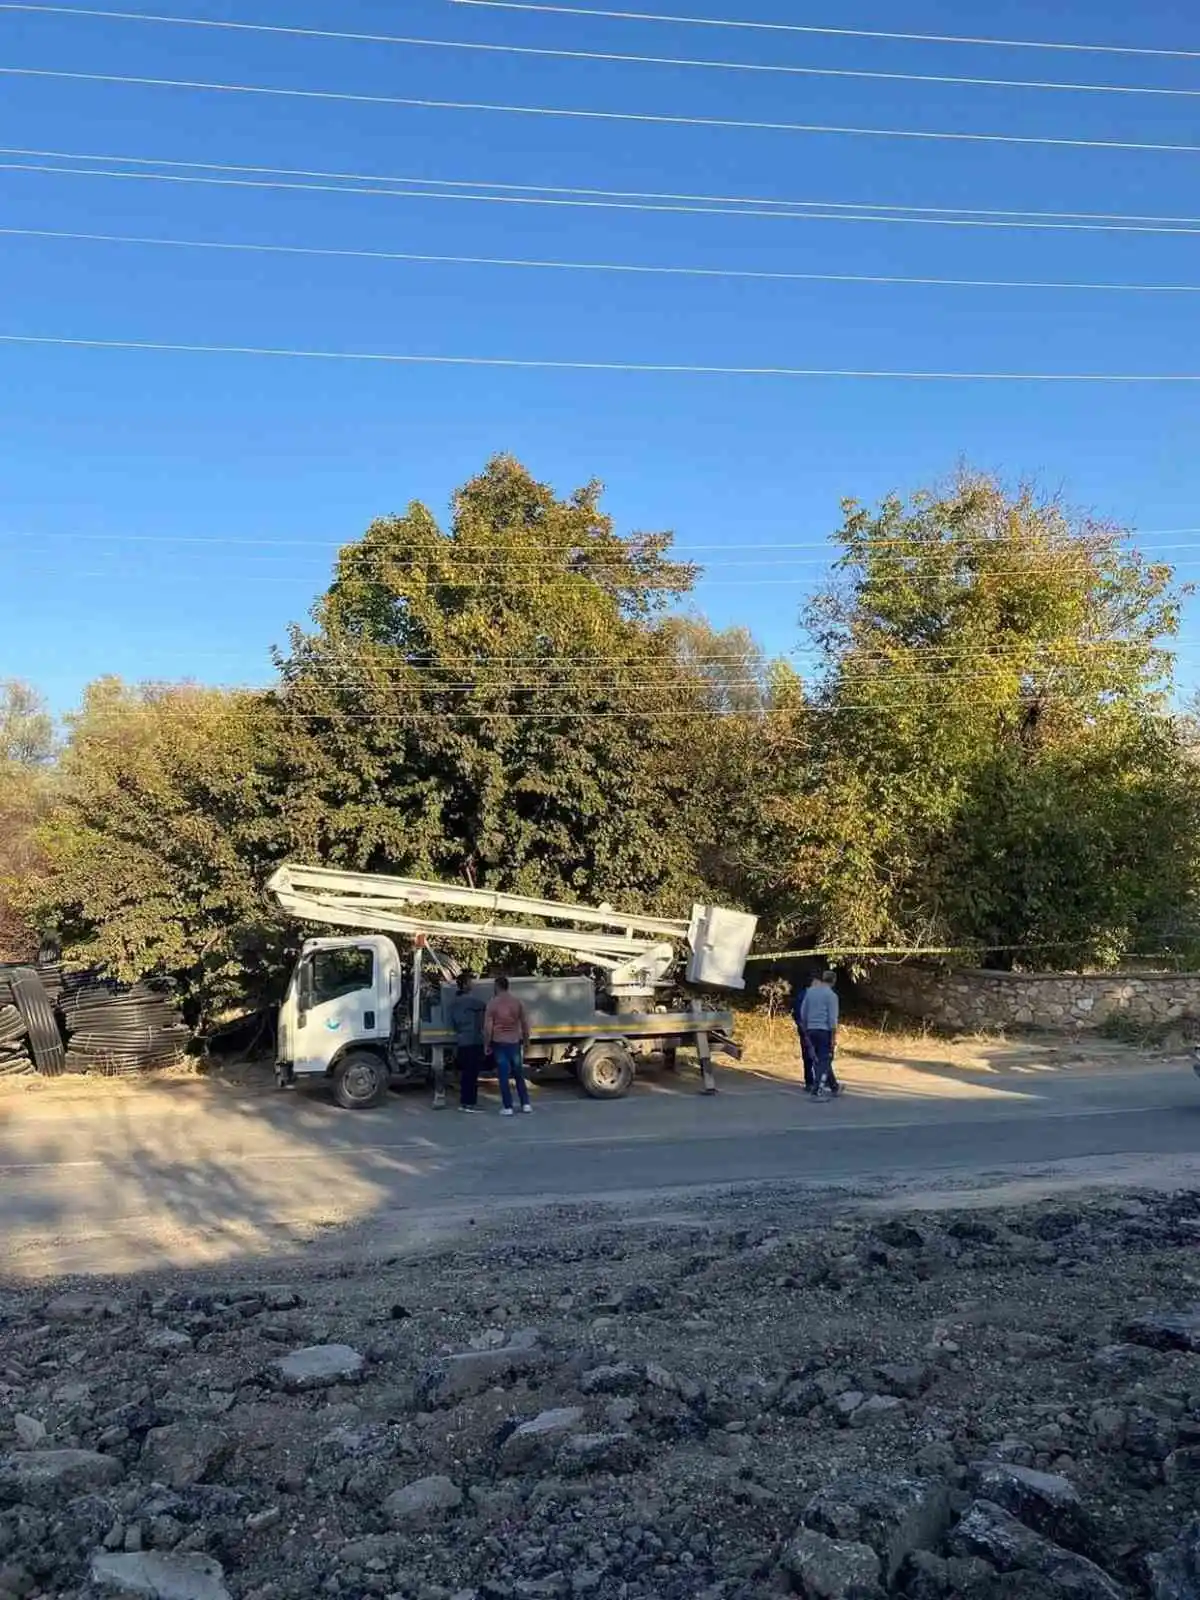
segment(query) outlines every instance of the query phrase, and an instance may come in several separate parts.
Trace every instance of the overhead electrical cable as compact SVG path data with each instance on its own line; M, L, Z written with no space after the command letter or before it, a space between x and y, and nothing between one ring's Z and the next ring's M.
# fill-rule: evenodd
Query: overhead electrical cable
M551 59L713 70L824 79L848 79L1023 90L1200 99L1200 88L1015 79L780 63L755 62L654 55L363 32L136 11L0 0L0 12L13 12L312 39Z
M907 31L867 29L650 12L535 3L530 0L450 0L453 4L541 15L567 15L576 17L796 34L1008 49L1025 49L1181 59L1200 59L1200 50L1071 41L1053 41Z
M978 279L869 274L795 272L762 269L706 267L682 264L641 264L476 256L296 245L247 241L206 240L139 235L126 235L0 226L0 236L36 239L293 256L436 265L455 265L657 276L678 276L702 279L856 284L863 285L1052 291L1148 293L1155 294L1200 294L1200 283L1186 284L1051 280Z
M689 205L736 206L738 215L746 208L807 212L813 210L976 217L1027 220L1173 224L1190 227L1200 226L1200 215L1039 210L1032 208L987 208L900 204L865 200L839 201L666 191L641 191L580 186L524 184L482 179L454 179L187 160L117 154L0 146L0 155L247 175L328 179L351 186L361 184L405 185L414 188L493 190L527 194L605 199L685 202Z
M562 119L864 137L1181 154L1200 154L1200 144L944 130L904 129L697 116L673 114L522 105L498 102L450 100L304 88L0 65L0 76L41 80L101 83L129 87L153 87L192 91L422 109L497 113Z
M954 371L816 367L596 360L567 360L548 358L331 350L245 345L102 338L48 334L0 332L0 343L18 346L177 354L203 354L333 362L536 370L629 372L646 374L736 376L799 379L835 379L910 382L951 382L1140 385L1188 385L1200 383L1200 372L1164 373L1012 371Z
M358 539L332 535L329 540L264 538L256 536L224 535L189 536L166 533L140 534L118 531L114 532L23 530L0 530L0 539L28 539L40 543L55 538L113 543L175 543L218 546L235 545L286 547L310 547L321 553L336 554L340 548L357 545ZM823 539L796 541L727 541L710 544L690 544L669 551L665 559L688 564L693 552L740 550L791 550L824 551L829 561L842 559L833 535ZM1162 529L1100 529L1086 537L1104 545L1114 545L1134 539L1173 538L1182 535L1200 535L1200 526ZM919 538L898 536L870 541L871 549L912 546L920 547ZM946 541L940 548L987 548L986 543L966 536ZM575 542L556 544L539 544L540 556L557 551L571 552L579 548ZM1184 544L1159 547L1170 550L1195 550L1200 557L1200 543L1192 540ZM452 550L470 554L476 547L455 541ZM477 548L489 552L493 546L483 544Z
M582 209L766 218L772 220L910 224L1007 230L1190 236L1200 234L1200 218L1179 218L1157 224L1115 214L1112 221L1049 221L1052 214L1029 213L1024 220L993 219L945 210L943 215L908 215L893 207L852 209L840 204L830 210L796 209L702 206L469 192L466 183L447 193L433 188L408 189L287 182L249 178L215 177L191 173L114 170L23 161L0 163L0 170L74 177L90 177L288 192L316 192L404 199L469 202ZM908 281L884 278L877 281Z
M335 556L349 578L413 574L438 587L462 587L490 584L501 578L508 587L514 572L519 579L541 584L555 578L616 579L667 591L681 587L676 578L640 579L625 560L599 558L571 550L579 565L569 566L550 557L473 556L469 551L448 551L420 558L396 557L371 551L356 551L352 545L349 557L334 549L314 558L325 570ZM841 564L855 564L833 551L823 557L710 557L694 560L678 554L664 558L676 566L694 570L700 579L715 568L815 568L822 574ZM1015 565L979 563L979 572L994 576L1014 576L1031 572L1093 569L1085 552L1048 551L1028 553ZM957 582L961 566L979 552L967 548L957 567L938 554L898 551L894 557L904 577L915 582ZM265 572L243 572L248 580L272 581L276 573L298 582L312 582L317 575L313 570L296 571L295 559L284 562L267 557L249 558ZM1142 556L1148 565L1169 565L1174 572L1189 571L1200 565L1198 557L1165 559L1159 551ZM183 567L175 557L170 572L193 573L200 569ZM782 578L782 582L811 582L813 573L799 579ZM775 583L775 576L752 581ZM122 568L100 569L115 574ZM1177 547L1195 551L1195 545Z

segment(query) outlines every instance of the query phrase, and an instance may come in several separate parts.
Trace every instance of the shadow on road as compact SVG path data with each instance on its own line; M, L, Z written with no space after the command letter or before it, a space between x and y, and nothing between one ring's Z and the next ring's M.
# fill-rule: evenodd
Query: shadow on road
M926 1055L850 1048L839 1063L849 1094L819 1107L803 1094L797 1063L721 1070L717 1098L700 1097L698 1077L690 1071L646 1077L623 1102L589 1102L569 1079L536 1085L534 1117L501 1120L493 1083L484 1084L484 1112L473 1118L431 1108L428 1091L402 1091L373 1113L347 1113L316 1093L276 1093L267 1067L207 1077L47 1084L0 1096L0 1232L9 1270L22 1275L52 1270L124 1271L303 1254L338 1229L371 1227L382 1248L412 1243L430 1212L450 1203L480 1208L528 1197L562 1202L580 1194L771 1178L814 1170L814 1156L830 1164L838 1147L859 1171L879 1169L901 1148L925 1140L934 1163L944 1139L965 1150L982 1120L1063 1114L1058 1105L1128 1092L1129 1072L1087 1073L1077 1052L981 1046L965 1064Z

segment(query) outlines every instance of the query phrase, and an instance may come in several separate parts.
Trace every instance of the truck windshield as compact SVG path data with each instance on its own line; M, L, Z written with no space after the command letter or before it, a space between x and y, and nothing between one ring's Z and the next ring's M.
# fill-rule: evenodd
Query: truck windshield
M318 1005L360 990L373 988L374 960L371 949L362 946L316 951L313 956L313 985L312 1004Z

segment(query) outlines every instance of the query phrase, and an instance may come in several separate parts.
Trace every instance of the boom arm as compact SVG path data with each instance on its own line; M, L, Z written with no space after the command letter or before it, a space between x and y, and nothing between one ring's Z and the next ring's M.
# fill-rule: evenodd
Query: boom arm
M427 881L284 864L270 878L268 888L283 909L301 919L345 927L441 938L515 943L556 950L609 971L613 990L644 991L664 981L674 959L674 945L686 940L692 949L689 978L740 988L742 970L756 919L710 907L694 907L691 922L618 912L607 904L591 907ZM437 920L414 912L427 905L464 907L484 913L484 921ZM577 925L555 928L527 924L522 917ZM734 951L729 948L733 924L737 925Z

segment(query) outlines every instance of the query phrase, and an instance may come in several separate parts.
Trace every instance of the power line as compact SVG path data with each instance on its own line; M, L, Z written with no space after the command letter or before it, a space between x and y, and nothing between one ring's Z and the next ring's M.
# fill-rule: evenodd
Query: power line
M782 209L784 203L767 202L773 209L756 209L748 205L694 205L471 192L465 183L449 193L430 188L369 187L363 184L347 185L221 177L170 172L127 171L51 165L40 161L0 162L0 170L80 177L93 177L286 192L313 192L404 199L692 215L754 217L777 220L920 224L947 227L1148 234L1189 235L1200 232L1200 227L1145 224L1131 220L1120 224L1041 220L1041 214L1031 213L1023 220L994 220L962 214L935 216L901 214L896 206L857 210L836 202L829 212L798 208L805 203L795 202L796 209ZM393 183L423 181L396 179ZM1183 219L1195 223L1200 219Z
M178 354L205 354L339 362L531 370L594 371L673 375L699 375L783 378L876 380L906 382L1018 382L1128 384L1200 384L1200 373L1102 373L933 371L600 361L319 350L294 348L92 338L0 332L0 343L19 346Z
M403 724L414 722L512 722L524 724L553 723L565 721L672 721L702 719L737 720L861 713L893 714L894 708L867 702L825 707L808 704L801 707L766 707L743 710L705 707L685 710L631 709L611 712L587 710L469 712L455 710L382 713L355 713L337 709L320 712L297 712L278 707L279 715L297 722ZM102 712L98 708L78 714L88 721L110 717L113 722L124 720L126 707ZM955 701L956 709L997 709L993 699ZM1176 713L1144 709L1144 714L1164 721L1176 720ZM136 714L138 705L127 708Z
M506 582L499 576L466 578L438 577L428 583L429 590L444 591L547 589L558 580L580 579L595 583L597 575L586 570L575 572L560 570L549 575ZM774 576L762 578L721 578L722 587L799 587L808 587L815 581L814 577L792 578ZM282 569L276 573L255 574L257 581L276 585L287 583L310 585L319 580L312 574L295 574ZM118 567L83 569L72 567L69 576L73 578L120 578L124 583L128 575ZM660 583L624 584L620 587L638 587L666 594L685 594L678 584L665 581ZM1008 575L1034 575L1040 570L1036 565L1010 569ZM170 575L189 582L195 578L195 570L181 572L173 568ZM929 573L917 573L914 581L928 583L933 580ZM63 574L60 567L44 567L30 570ZM988 576L1005 576L1005 569L990 568ZM238 573L237 582L250 582L249 575Z
M691 205L736 207L735 214L759 215L747 207L769 207L767 214L799 212L802 216L813 210L1054 221L1176 224L1189 227L1200 226L1200 217L1175 214L1152 214L1037 210L1033 208L992 208L935 206L864 201L813 200L755 195L735 195L669 191L638 191L581 186L530 184L478 179L468 180L269 166L256 164L190 161L94 152L80 153L24 147L0 147L0 155L82 161L246 175L329 179L345 185L379 184L441 189L492 190L523 194L643 201L680 201Z
M504 588L542 587L557 579L615 580L620 587L640 587L672 593L681 591L681 579L664 574L657 578L640 576L633 562L615 558L588 557L586 550L570 549L579 565L545 556L523 557L491 554L477 558L460 551L447 551L420 558L400 557L357 549L352 542L346 567L335 569L336 581L360 578L379 580L393 574L423 578L430 589ZM725 581L735 584L809 584L830 573L836 562L846 559L833 553L829 557L721 558L690 561L677 555L665 558L671 565L699 568L700 579L712 568L817 568L803 577L732 578ZM987 576L1015 576L1067 569L1074 575L1092 570L1087 566L1091 552L1066 547L1060 550L1030 550L1015 564L980 564ZM891 553L905 566L898 576L922 584L957 581L958 571L949 563L963 558L929 552L897 550ZM255 564L266 572L238 572L241 579L274 582L280 577L300 583L320 581L329 561L322 562L322 571L295 571L295 563L258 558ZM1143 556L1148 565L1169 565L1175 574L1200 567L1200 559L1164 560L1163 553L1174 548L1196 551L1195 544L1163 547L1152 556ZM113 566L85 572L73 569L80 576L124 576L124 568ZM964 547L964 557L995 553L999 546ZM187 578L200 569L182 567L174 560L169 573ZM342 551L329 551L329 556L341 559ZM1005 551L1006 558L1022 552Z
M676 276L700 279L830 283L885 286L941 287L1038 291L1169 293L1200 294L1200 284L1168 284L1046 280L966 279L874 274L822 273L758 269L555 260L425 253L235 241L117 234L0 226L0 236L67 242L81 242L291 256L434 265L453 265L622 274L634 276ZM824 220L894 220L842 217ZM116 173L104 175L144 177L148 175ZM1199 228L1171 232L1200 232ZM0 170L14 170L1 162Z
M326 540L266 539L260 537L235 535L197 536L162 534L103 533L72 530L68 533L40 530L11 530L0 530L0 538L44 540L58 538L99 542L236 546L309 547L332 554L359 541L334 534L328 537L336 542L331 549ZM724 542L709 544L690 544L668 552L665 559L689 562L690 552L740 550L802 550L825 551L831 560L839 558L835 534L823 539L798 541ZM1094 536L1103 542L1116 544L1133 538L1148 539L1200 534L1200 526L1187 528L1116 530ZM912 546L916 542L910 535L871 540L871 549ZM987 548L986 542L969 537L959 537L945 542L942 548L961 546L966 549ZM569 552L579 548L576 543L540 544L542 554L558 550ZM491 545L472 546L455 541L453 549L469 554L475 549L491 551ZM1200 556L1200 545L1193 540L1183 544L1159 547L1165 549L1195 550Z
M492 683L476 679L409 683L376 683L364 677L341 680L318 675L310 681L324 690L347 690L359 695L389 695L424 696L457 693L499 694L532 693L549 695L604 696L629 691L698 689L705 692L744 689L764 689L760 678L719 680L707 678L701 665L693 668L682 662L644 679L581 679L571 682L556 682L546 678L518 678ZM896 685L937 684L951 688L994 684L1006 694L1012 691L1002 680L1007 664L999 663L992 671L870 671L835 673L834 683L854 685L874 685L890 688ZM1008 665L1009 676L1025 676L1038 670L1055 671L1071 663L1052 662ZM285 683L290 690L304 686L306 675L302 672Z
M796 34L1014 49L1024 49L1180 59L1200 59L1200 50L1078 42L1049 41L898 31L873 30L634 11L590 8L559 4L530 3L526 0L451 0L456 4L536 14L571 16Z
M2 66L0 76L160 88L410 108L512 114L565 119L746 130L1030 146L1200 154L1200 145L1144 141L1131 141L935 130L881 128L587 109L520 105L492 102L461 101L285 87L22 67Z
M864 80L1043 91L1191 98L1200 98L1200 89L1147 85L1103 84L1001 78L682 57L372 33L165 14L0 0L0 11L51 15L277 36L547 59L726 71L811 78Z
M578 670L586 667L625 666L642 664L641 658L593 657L565 653L552 658L557 670ZM825 655L813 647L797 647L765 659L766 669L776 664L788 664L798 657L814 657L811 663L802 662L800 671L806 666L811 673L816 674L826 663ZM320 676L350 670L360 664L323 655L316 659L306 658L296 670L306 675ZM489 663L517 670L527 668L529 663L544 663L549 671L551 659L543 655L518 655L488 657ZM214 650L188 651L188 659L220 660L245 657L244 650ZM1195 658L1196 647L1154 646L1177 661L1192 662ZM444 664L466 670L479 666L478 657L448 658ZM1144 648L1130 642L1127 646L1114 640L1112 650ZM406 663L405 670L427 670L418 664ZM282 670L286 682L290 667L286 661ZM737 662L745 659L741 654L727 659ZM887 662L876 661L882 673ZM389 670L385 663L375 663L382 670ZM952 651L946 654L952 661L955 657ZM962 654L972 654L968 648ZM716 657L713 662L727 658Z

